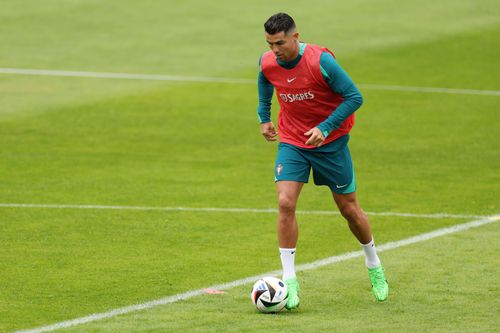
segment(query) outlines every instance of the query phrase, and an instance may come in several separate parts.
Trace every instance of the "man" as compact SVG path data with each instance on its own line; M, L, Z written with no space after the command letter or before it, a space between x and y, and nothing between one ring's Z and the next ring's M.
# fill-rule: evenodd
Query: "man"
M377 255L367 216L360 207L355 194L356 184L350 153L348 148L349 132L354 123L354 112L362 105L362 96L349 77L336 61L333 54L327 49L315 45L299 42L299 34L292 18L283 12L270 17L264 24L266 40L271 50L267 52L260 58L258 84L259 100L258 113L262 134L267 141L277 141L278 133L270 118L271 99L275 88L280 106L280 111L278 116L279 142L275 170L275 179L278 196L279 213L277 231L284 279L289 291L287 306L288 310L299 307L299 285L295 272L295 257L298 229L295 211L298 198L304 183L308 182L310 170L312 168L315 185L327 185L331 189L334 200L351 231L360 243L365 253L365 260L372 286L372 291L377 301L385 301L388 295L388 285L379 259Z

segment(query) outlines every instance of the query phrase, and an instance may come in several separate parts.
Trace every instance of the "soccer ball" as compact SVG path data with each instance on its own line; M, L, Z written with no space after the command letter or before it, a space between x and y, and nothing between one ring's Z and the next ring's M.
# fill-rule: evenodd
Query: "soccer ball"
M285 306L287 302L288 292L286 284L280 279L273 277L264 277L257 281L252 288L251 297L253 303L260 312L267 313L273 313L281 311Z

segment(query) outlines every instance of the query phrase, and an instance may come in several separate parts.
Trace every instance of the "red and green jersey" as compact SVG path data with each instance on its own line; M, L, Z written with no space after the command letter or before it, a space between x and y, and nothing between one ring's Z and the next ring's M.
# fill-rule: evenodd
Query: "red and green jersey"
M281 142L287 143L304 148L315 148L304 144L308 138L303 134L313 127L319 127L325 135L326 139L324 145L329 143L342 136L348 134L354 123L354 112L361 103L356 103L352 106L344 102L350 102L352 95L360 95L346 74L335 78L328 75L328 66L326 71L320 64L320 59L324 60L328 54L333 64L333 53L322 47L309 44L301 44L301 53L298 58L298 62L292 68L288 68L279 63L271 51L267 52L262 56L260 64L262 80L266 81L276 89L280 110L278 117L278 130ZM261 100L270 100L269 93L261 93L261 86L265 85L259 77L259 92ZM343 110L339 114L341 121L332 116L340 105ZM260 122L266 122L265 113L259 111ZM348 87L348 89L338 89L334 90L335 84ZM270 104L260 103L270 109ZM346 96L350 101L344 101ZM264 109L260 105L258 109Z

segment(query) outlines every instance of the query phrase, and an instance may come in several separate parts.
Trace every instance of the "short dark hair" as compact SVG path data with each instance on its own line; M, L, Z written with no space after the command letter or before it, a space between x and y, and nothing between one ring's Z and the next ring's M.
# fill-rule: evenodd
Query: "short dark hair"
M273 35L279 33L283 31L286 34L296 27L295 23L292 17L285 13L278 13L273 15L265 22L264 26L265 30L268 34Z

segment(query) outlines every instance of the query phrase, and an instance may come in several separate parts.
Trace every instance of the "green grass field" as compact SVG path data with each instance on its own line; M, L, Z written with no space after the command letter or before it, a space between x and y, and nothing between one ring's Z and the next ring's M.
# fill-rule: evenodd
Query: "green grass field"
M417 216L369 215L378 245L500 213L500 96L378 89L383 85L500 91L500 6L494 0L430 1L356 0L342 3L318 1L277 3L224 1L33 1L3 1L0 12L0 258L0 333L35 328L262 274L280 268L275 231L275 212L123 209L23 207L18 204L267 209L276 207L273 171L276 144L266 143L258 132L256 85L22 75L1 73L1 68L36 69L256 79L258 55L267 50L261 25L273 12L287 11L295 18L303 41L328 46L361 89L366 102L358 112L350 143L361 204L367 212L411 213ZM299 273L303 291L300 310L263 316L254 310L249 297L250 284L229 289L222 295L205 295L60 330L87 332L496 332L500 326L499 222L380 253L392 290L388 301L378 305L373 299L363 260L359 258ZM310 211L335 211L328 189L306 185L300 200L298 264L306 263L360 249L340 216L314 214ZM424 217L442 212L461 216L436 218ZM274 102L273 119L278 111Z

